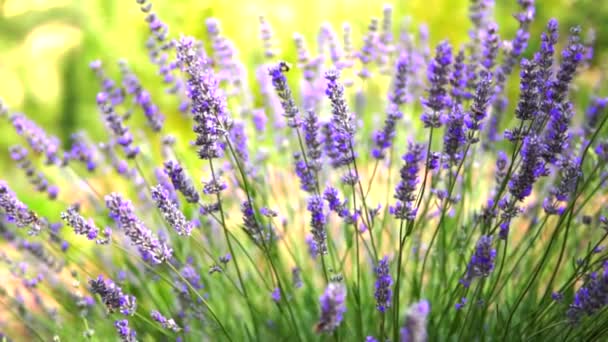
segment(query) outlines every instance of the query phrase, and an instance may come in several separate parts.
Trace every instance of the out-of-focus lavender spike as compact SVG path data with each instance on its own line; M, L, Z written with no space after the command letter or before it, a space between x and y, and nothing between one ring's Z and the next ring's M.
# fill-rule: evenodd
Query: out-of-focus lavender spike
M425 64L429 64L431 57L430 39L429 28L426 23L421 23L418 28L418 46L419 52L423 59Z
M133 137L128 127L125 125L122 117L116 113L114 106L109 100L108 95L104 92L98 93L96 98L98 107L109 130L113 137L122 148L127 158L132 159L136 157L139 152L139 147L133 145Z
M321 311L319 321L314 329L319 333L331 333L341 324L344 314L346 311L346 288L343 284L332 282L329 283L320 299Z
M259 222L256 218L255 211L250 201L246 200L241 205L241 210L243 217L243 228L252 240L258 245L263 246L275 240L276 236L274 229L271 225L266 225Z
M129 67L126 61L120 60L119 64L122 75L123 86L128 94L132 94L134 96L134 100L142 109L149 125L153 131L158 132L162 129L165 120L165 116L160 111L159 107L152 102L150 93L143 88L139 80L133 71Z
M465 72L465 57L464 50L465 49L461 48L455 58L454 62L454 66L452 71L450 75L450 79L451 89L450 94L453 102L457 103L461 103L463 100L471 98L471 94L467 91L467 76Z
M596 30L592 27L590 28L589 28L585 37L584 42L585 49L583 65L585 67L589 67L590 64L593 59L595 54L595 50L594 47L596 43L597 39L597 34Z
M301 119L299 116L299 110L295 103L291 90L287 82L287 80L284 74L290 69L287 63L283 62L279 62L268 70L270 76L272 81L272 84L276 91L284 111L283 115L287 120L288 126L295 128L301 126Z
M264 101L264 108L272 113L273 128L279 130L285 127L286 123L285 117L283 115L283 111L280 99L273 87L271 78L268 72L268 65L261 65L256 71L256 77L259 85L260 91Z
M327 254L326 230L327 218L325 213L324 208L323 198L317 195L313 195L308 199L307 210L311 213L310 225L311 229L310 231L312 235L315 242L316 247L316 251L319 255L323 255Z
M430 303L424 299L411 305L408 309L404 326L400 330L400 342L422 342L427 341L427 317L430 312Z
M274 44L273 39L273 33L272 28L264 16L259 16L260 30L260 37L262 41L264 50L264 54L265 58L269 60L273 60L277 53L276 53Z
M392 289L391 289L393 282L390 272L388 257L386 256L380 259L374 269L375 275L376 275L375 290L376 307L381 313L385 313L391 304L392 294Z
M501 78L501 86L504 86L504 82L509 74L510 75L519 58L527 47L530 36L529 27L535 16L535 0L517 0L521 8L521 11L513 15L519 23L519 27L514 38L506 44L506 48L505 57L501 66L497 69L497 73L500 72L505 76ZM502 92L502 87L500 89Z
M50 185L45 175L40 171L36 170L36 168L28 157L28 151L25 147L19 146L12 146L9 150L11 158L15 162L18 167L24 171L30 183L40 192L47 192L50 200L54 200L58 197L59 188L54 185Z
M206 19L207 32L212 43L213 56L212 60L215 67L217 80L221 82L226 81L230 88L227 92L228 95L235 95L244 90L241 86L246 83L246 75L243 71L242 65L238 60L238 52L233 42L226 37L221 35L220 24L219 20L212 18ZM203 52L202 46L199 51ZM205 60L204 56L202 59Z
M47 225L45 221L39 217L22 202L17 197L13 191L8 186L5 181L0 180L0 208L9 223L14 223L17 227L22 228L28 227L28 235L35 235L39 234L43 227Z
M396 131L396 125L403 115L399 108L403 104L407 101L407 95L409 61L406 55L402 54L396 62L392 85L392 89L389 93L388 98L389 103L387 109L387 116L383 129L375 132L373 138L375 146L372 150L372 156L377 159L383 159L385 156L385 150L391 147Z
M88 140L87 135L83 132L79 132L71 135L71 146L68 152L67 151L69 160L78 161L84 164L86 168L89 172L95 171L98 163L97 150L94 144Z
M126 236L130 239L132 244L138 247L145 259L148 258L155 264L160 264L171 259L173 251L169 245L160 241L158 237L154 235L150 229L136 216L134 207L131 201L125 199L120 195L116 193L105 196L106 207L108 208L110 217L114 219L118 225L124 232Z
M100 296L103 303L110 313L118 311L122 314L127 316L131 316L135 314L136 304L136 299L133 295L124 294L121 288L110 279L105 279L101 274L97 279L89 279L89 286L92 293Z
M343 54L343 58L342 58L339 66L336 66L340 69L349 69L354 66L354 62L355 54L353 45L352 40L352 34L351 27L349 23L345 22L342 26L342 32ZM348 86L352 85L352 82L345 83L345 85Z
M381 21L381 27L376 44L378 53L376 59L382 73L390 73L390 64L395 51L394 38L392 30L392 23L393 7L389 4L385 4L383 7L383 13Z
M56 164L62 160L60 149L60 140L56 137L48 135L45 130L40 127L33 121L29 119L23 114L19 113L15 113L10 116L10 120L16 132L27 140L28 144L33 151L40 154L44 154L46 159L45 162L48 165Z
M245 124L241 121L235 121L229 133L231 141L233 142L236 155L246 164L250 163L249 162L248 141L245 129Z
M483 235L478 241L474 252L467 267L467 270L464 277L460 281L465 287L469 287L474 278L488 277L494 269L494 264L496 256L496 249L492 247L493 240L492 236Z
M99 82L103 92L106 93L112 105L116 106L124 102L125 94L124 89L119 86L116 82L107 75L100 60L95 60L90 63L89 66L96 76Z
M258 108L260 109L254 109L251 114L252 116L252 120L255 128L258 133L264 133L266 129L267 120L268 120L266 113L266 111L262 108Z
M161 185L167 193L170 199L175 205L179 207L179 199L177 194L176 189L173 184L171 179L168 175L164 170L165 169L157 166L154 170L155 177L159 185Z
M166 329L170 330L174 332L179 332L181 329L177 324L172 318L169 318L169 319L164 316L158 311L157 310L153 310L150 314L153 320L157 322L165 329Z
M444 109L449 108L451 101L446 88L449 81L449 69L452 62L452 52L450 44L446 41L442 41L436 48L436 56L428 66L427 72L427 76L430 86L427 90L428 96L422 100L422 104L426 107L424 112L421 118L425 127L432 127L437 128L442 126L442 118Z
M395 205L389 207L389 212L397 218L403 220L413 220L417 213L417 209L415 207L416 191L419 181L418 174L420 170L420 166L424 158L422 145L416 144L410 142L408 146L408 151L402 158L405 162L400 171L401 180L396 187L394 198L397 199Z
M167 86L166 92L177 95L180 102L178 109L183 113L187 112L190 106L189 99L185 96L186 92L184 81L174 72L178 68L177 63L169 61L168 51L175 48L175 42L168 39L168 25L161 21L157 14L152 11L152 4L146 0L142 0L140 6L141 11L146 13L145 20L147 23L150 31L150 35L146 43L146 47L151 62L157 66L158 70L158 74L162 77L163 81Z
M487 27L484 37L482 41L482 59L481 64L483 65L487 72L492 72L498 55L499 47L498 25L495 23L490 23Z
M577 324L586 316L592 316L604 309L608 304L608 274L608 261L604 261L603 267L596 272L591 273L587 278L586 284L576 291L573 301L569 306L566 315L571 324Z
M600 120L599 120L602 115L606 115L606 109L608 105L608 97L603 98L597 97L593 97L586 111L586 118L584 124L584 131L585 135L589 136L597 126Z
M227 111L225 98L218 88L218 83L212 71L205 67L204 62L198 55L195 46L195 41L193 38L185 37L179 40L177 48L178 59L181 66L188 77L189 95L192 102L192 111L195 123L193 130L197 135L195 144L198 148L198 154L201 159L211 159L220 157L222 154L220 143L220 139L224 137L231 124Z
M170 200L169 193L160 184L151 189L152 198L155 202L157 207L165 220L180 236L190 236L191 233L194 227L192 223L188 221L178 207Z
M381 160L385 158L386 154L386 150L390 148L396 134L396 129L397 123L403 116L402 112L399 109L394 103L390 103L388 107L387 112L387 118L385 119L385 123L382 129L375 132L373 136L374 146L371 152L373 158Z
M321 30L320 34L324 36L328 46L330 58L334 67L339 69L341 65L340 61L342 56L338 43L338 38L330 23L324 22L321 26Z
M361 69L357 75L363 79L371 78L371 72L369 69L369 65L374 58L376 53L375 48L378 32L377 34L379 22L377 18L372 18L368 27L368 30L364 37L363 41L363 45L360 51L357 52L357 56L361 63Z
M135 330L130 327L129 324L128 320L124 319L120 320L115 321L114 325L119 336L121 340L121 342L135 342L137 341L136 334Z
M335 70L326 71L325 78L327 82L326 94L329 98L331 103L332 115L330 123L331 141L332 148L338 153L329 155L332 159L332 165L335 167L345 166L353 162L356 157L352 149L354 145L354 137L355 129L353 116L350 112L344 94L344 87L338 81L340 75L339 71Z

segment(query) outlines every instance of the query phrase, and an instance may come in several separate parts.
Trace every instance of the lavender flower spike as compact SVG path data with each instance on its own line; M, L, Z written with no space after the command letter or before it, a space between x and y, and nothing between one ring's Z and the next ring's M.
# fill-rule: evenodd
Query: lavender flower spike
M151 314L152 319L157 322L160 323L163 328L170 330L174 332L179 332L181 329L172 318L167 319L167 318L162 315L159 311L153 310Z
M164 187L159 184L151 189L152 197L166 222L181 236L190 236L194 226L193 226L192 222L187 221L184 215L170 198L168 193Z
M393 281L390 273L388 257L386 256L380 260L374 270L376 275L375 292L376 303L376 307L380 312L384 313L390 307L392 295L392 289L391 289Z
M492 76L489 72L482 71L481 74L480 79L477 85L475 94L473 98L473 103L471 106L470 111L465 119L465 123L468 129L468 138L472 143L476 143L480 139L473 134L482 129L482 122L487 115L487 111L491 95Z
M110 217L114 219L134 245L137 246L145 258L149 257L154 264L160 264L170 259L173 252L170 246L153 234L135 214L135 209L130 201L125 199L120 195L116 193L105 196L106 206L110 212Z
M608 262L604 262L603 269L598 272L593 272L589 277L587 283L576 292L573 302L567 311L567 317L572 324L576 324L585 316L591 316L602 310L604 307L608 306Z
M523 201L531 193L533 184L539 177L547 174L547 170L544 163L541 158L543 150L540 140L537 136L532 135L526 137L524 140L521 152L522 158L521 165L516 175L513 176L509 183L509 190L512 196L519 201Z
M425 127L432 127L437 128L442 125L442 111L450 105L451 101L446 88L449 81L449 69L452 62L452 49L450 45L447 41L443 41L436 47L436 55L429 65L427 71L427 77L431 87L427 90L428 94L427 98L422 99L422 103L426 108L424 113L421 118Z
M281 105L284 111L283 116L287 117L288 125L293 128L298 127L300 124L299 111L295 103L291 90L288 85L284 73L290 69L286 62L279 62L278 64L270 68L268 72L272 80L272 84L276 91L280 99Z
M136 157L139 152L139 147L133 145L133 137L128 127L125 125L123 117L118 114L110 100L109 96L104 92L98 93L96 98L98 107L102 114L108 128L116 140L116 141L122 148L127 158L131 159Z
M178 42L176 46L178 62L187 75L188 79L187 83L192 106L191 110L195 123L193 130L197 137L194 143L198 148L198 154L201 159L211 159L220 157L222 153L220 144L220 140L225 134L230 125L226 105L226 101L218 86L218 82L212 71L205 63L200 55L194 39L190 37L184 37Z
M404 327L400 330L400 342L423 342L427 341L427 317L430 312L430 303L426 300L422 300L411 305L408 310Z
M469 287L473 279L479 277L487 277L494 269L494 263L496 256L496 249L492 247L493 237L484 235L478 240L475 250L467 267L466 273L464 277L460 282L466 287Z
M121 339L122 342L135 342L137 341L136 336L136 332L132 329L129 326L128 320L124 319L122 320L117 320L114 324L118 334Z
M353 117L349 110L344 94L344 87L337 81L340 75L339 71L333 69L326 72L325 77L327 81L326 95L330 98L332 113L329 129L331 137L331 141L326 143L330 143L333 151L336 152L331 155L332 159L332 164L336 167L347 165L354 161L355 156L352 150L355 128Z
M28 234L33 235L37 235L41 230L45 222L41 219L22 202L18 199L14 193L4 181L0 180L0 210L6 217L9 222L13 222L19 228L29 227Z
M189 203L196 203L199 201L200 197L198 192L194 186L191 179L186 175L182 167L179 163L172 161L168 161L164 163L164 168L166 173L170 178L172 183L176 190L180 191L184 195L186 199Z
M106 235L102 237L99 236L99 228L95 224L92 219L87 220L80 215L78 205L71 205L66 211L61 213L61 218L65 221L67 225L73 228L76 234L86 236L90 240L95 240L97 244L108 244L110 241L109 235L104 233Z
M343 319L343 316L346 311L346 287L342 284L333 282L328 285L324 293L320 298L321 312L320 319L315 328L318 333L331 333L340 325Z
M327 223L327 219L324 210L324 205L323 200L320 196L314 195L309 198L307 207L309 212L311 213L311 219L310 224L311 228L311 232L314 239L317 247L316 252L322 255L327 253L326 233L325 228Z
M420 164L423 159L423 145L409 143L408 151L402 158L405 162L404 166L400 169L401 180L396 188L394 197L397 201L394 206L389 207L389 212L397 218L404 220L411 220L415 218L417 211L414 203L416 199L416 189L419 182L418 175L420 168Z
M110 279L104 279L101 275L96 279L89 280L89 285L92 293L100 295L102 301L111 314L116 311L118 311L124 315L130 316L135 313L136 305L136 300L134 296L124 294L121 288Z

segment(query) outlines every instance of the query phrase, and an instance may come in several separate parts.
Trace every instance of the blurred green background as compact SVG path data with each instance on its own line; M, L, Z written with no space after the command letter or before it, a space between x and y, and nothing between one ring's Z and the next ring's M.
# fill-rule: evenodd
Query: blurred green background
M127 59L148 90L160 96L162 91L155 67L149 63L144 46L148 29L134 0L0 0L0 98L14 111L23 111L51 133L64 139L77 128L86 128L94 137L99 136L101 124L95 106L94 97L99 85L87 66L91 60L100 59L110 66L110 74L117 75L116 60L120 58ZM337 30L344 21L350 22L353 28L355 48L361 45L361 34L366 28L371 16L381 17L383 3L391 3L394 7L395 33L401 17L410 16L413 25L424 22L429 24L432 44L446 37L457 45L465 40L469 26L467 0L410 0L406 1L326 0L321 1L249 0L210 1L190 0L154 0L154 9L169 26L173 37L183 33L205 39L204 19L213 16L221 21L223 34L233 40L240 51L240 57L249 68L250 85L255 85L254 66L262 62L263 54L259 37L259 15L264 15L273 27L281 53L280 58L295 62L295 50L291 38L294 32L303 33L312 49L320 23L328 20ZM593 27L597 32L595 67L606 57L608 45L608 0L537 0L537 18L532 29L532 47L538 46L539 35L549 17L559 18L563 34L570 25L581 24L586 29ZM510 15L518 9L517 0L498 0L495 11L501 34L506 40L512 38L518 23ZM6 151L15 135L4 120L0 126L0 149ZM170 112L175 106L165 106L164 111L169 117L179 114ZM5 161L8 153L2 152L0 160ZM156 102L164 103L162 99L156 96Z

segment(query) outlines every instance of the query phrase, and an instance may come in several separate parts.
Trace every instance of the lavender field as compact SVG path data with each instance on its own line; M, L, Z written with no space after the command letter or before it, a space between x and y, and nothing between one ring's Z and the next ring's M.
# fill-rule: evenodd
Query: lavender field
M226 21L210 14L225 11L227 4L211 2L192 31L165 8L188 5L158 0L105 2L98 16L104 20L111 7L137 12L137 20L123 23L125 42L107 42L103 35L89 37L59 75L63 106L45 105L28 89L43 86L51 93L59 91L48 84L27 83L24 91L8 76L0 87L1 174L0 179L0 341L547 341L608 341L608 206L608 93L602 20L608 18L604 5L575 0L580 13L597 12L578 26L550 16L550 6L539 0L432 2L455 26L426 25L398 4L374 4L372 13L360 10L328 16L352 16L352 22L297 20L275 26L272 19L304 5L285 2L270 17L247 12L247 4ZM0 22L0 36L9 37L21 28ZM147 33L132 47L133 30ZM246 20L254 20L257 31L249 31ZM117 30L108 19L103 29Z

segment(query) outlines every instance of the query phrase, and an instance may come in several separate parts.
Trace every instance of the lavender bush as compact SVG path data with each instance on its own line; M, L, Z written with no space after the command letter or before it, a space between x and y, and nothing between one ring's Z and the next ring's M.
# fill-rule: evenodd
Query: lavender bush
M470 1L471 39L460 47L444 39L433 50L425 25L414 35L406 22L396 35L392 7L386 4L361 37L354 37L348 23L337 30L327 22L320 29L315 50L309 49L306 37L294 33L297 60L282 62L269 20L259 18L264 63L248 70L216 19L207 19L204 39L172 34L148 0L136 0L151 33L144 45L158 76L157 84L142 84L137 68L126 61L93 61L89 67L99 81L99 92L94 100L108 137L97 142L81 130L64 143L24 114L0 107L3 125L11 125L21 138L8 152L13 161L11 182L0 181L3 282L0 297L3 340L189 341L304 340L368 341L485 340L601 340L608 335L608 255L604 247L608 226L604 205L608 175L607 104L599 85L592 99L579 97L576 76L590 65L593 44L582 38L585 29L560 27L556 19L548 21L539 46L528 45L536 8L533 0L518 0L517 33L504 38L492 15L493 1ZM171 122L187 123L193 130L188 136L171 135ZM33 191L16 193L15 188L26 180ZM369 89L381 89L386 96L376 100ZM520 85L515 97L508 91L510 83ZM166 91L163 99L153 95L156 86ZM249 85L249 76L255 75L257 85Z

